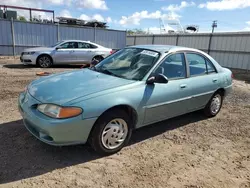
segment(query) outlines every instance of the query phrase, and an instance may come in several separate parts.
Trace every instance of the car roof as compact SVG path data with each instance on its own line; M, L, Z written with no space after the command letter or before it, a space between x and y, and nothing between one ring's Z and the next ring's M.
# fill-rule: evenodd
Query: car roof
M95 45L99 47L105 48L107 47L103 47L103 46L96 43L90 41L78 40L63 40L60 42L82 42L89 43Z
M84 42L93 43L89 41L78 40L62 40L62 42Z
M202 54L208 58L215 66L217 70L221 71L221 67L218 63L218 62L214 60L211 56L204 52L200 50L192 48L178 46L170 45L137 45L133 46L130 46L126 48L132 47L133 48L138 48L152 50L159 52L162 54L172 53L173 52L184 51L199 52L197 53Z
M184 47L171 45L134 45L136 46L131 46L129 47L139 48L152 50L157 51L161 53L165 53L175 51L179 51L183 50L192 51L200 52L201 51L196 49Z

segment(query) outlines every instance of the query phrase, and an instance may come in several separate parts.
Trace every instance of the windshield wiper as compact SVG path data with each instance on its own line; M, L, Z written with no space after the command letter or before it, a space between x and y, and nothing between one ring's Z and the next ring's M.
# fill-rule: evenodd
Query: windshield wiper
M102 73L114 76L118 76L116 75L110 71L106 69L103 69L98 72L102 72Z
M114 73L106 69L98 69L94 66L90 68L88 69L90 69L94 71L95 71L109 75L111 75L117 77L124 78L122 76L114 74Z
M105 74L110 75L121 78L124 78L120 75L114 74L114 73L106 69L100 69L102 70L98 70L96 71L101 72Z
M95 66L89 67L90 71L91 70L97 71L97 70Z

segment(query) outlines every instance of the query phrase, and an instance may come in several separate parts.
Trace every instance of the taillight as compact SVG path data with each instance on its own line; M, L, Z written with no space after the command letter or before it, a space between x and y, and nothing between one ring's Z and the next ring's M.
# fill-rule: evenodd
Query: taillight
M110 53L111 54L115 53L115 50L111 50Z

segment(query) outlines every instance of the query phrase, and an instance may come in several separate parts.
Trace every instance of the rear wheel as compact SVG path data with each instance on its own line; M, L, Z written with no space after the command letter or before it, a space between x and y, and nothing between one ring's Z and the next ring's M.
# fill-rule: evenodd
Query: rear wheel
M52 58L48 55L42 55L40 56L39 56L37 60L37 64L42 68L48 68L52 66Z
M95 56L92 60L93 64L95 65L102 61L104 58L101 56Z
M223 96L221 92L216 92L210 100L204 109L205 116L206 114L208 117L212 117L216 116L219 112L221 108L223 101Z
M89 141L94 150L103 155L107 155L115 153L122 149L128 142L131 136L132 132L130 120L128 115L122 110L117 109L119 110L115 110L109 111L100 117L97 121L91 133Z

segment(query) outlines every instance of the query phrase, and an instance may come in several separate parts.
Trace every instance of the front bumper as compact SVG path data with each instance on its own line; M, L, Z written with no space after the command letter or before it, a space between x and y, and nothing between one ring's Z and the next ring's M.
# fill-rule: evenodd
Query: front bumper
M21 62L26 65L36 65L36 63L37 55L33 54L34 55L25 55L22 53L20 57L20 62Z
M91 130L97 118L83 119L81 115L73 118L63 119L54 119L46 116L39 112L36 107L40 102L35 99L27 92L20 94L18 104L20 113L21 113L25 127L29 130L30 133L40 140L48 144L58 146L67 145L84 144L87 140Z

